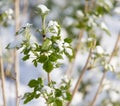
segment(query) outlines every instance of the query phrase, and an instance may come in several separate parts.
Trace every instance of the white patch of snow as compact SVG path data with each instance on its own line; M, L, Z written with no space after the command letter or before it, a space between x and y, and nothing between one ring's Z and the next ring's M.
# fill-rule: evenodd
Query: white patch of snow
M102 47L100 46L96 46L96 52L101 55L102 53L103 55L104 51Z
M40 9L42 15L43 15L47 14L50 10L44 5L41 4L36 7L39 9Z
M77 10L76 15L79 19L80 18L84 17L84 15L82 11L81 10Z
M53 90L55 89L53 89L48 86L44 86L41 91L43 92L46 91L49 95Z

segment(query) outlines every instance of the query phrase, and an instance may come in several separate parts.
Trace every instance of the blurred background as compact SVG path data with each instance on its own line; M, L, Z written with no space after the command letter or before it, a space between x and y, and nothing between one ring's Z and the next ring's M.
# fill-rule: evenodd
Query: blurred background
M34 29L41 28L41 17L35 14L35 7L40 4L44 4L50 9L50 13L47 17L47 22L50 20L56 20L61 26L61 36L65 38L66 37L70 37L73 41L72 46L74 48L78 38L79 32L82 28L82 23L81 18L79 12L84 10L85 0L20 0L19 7L20 5L20 12L19 16L20 22L20 27L24 26L28 23L33 24L32 29L32 34L33 34L32 38L33 40L41 42L41 35ZM0 0L0 51L2 55L3 63L3 67L5 75L5 90L6 96L7 106L16 106L15 103L16 98L15 89L15 84L14 61L14 55L13 50L6 50L5 48L7 44L15 39L15 10L14 6L15 0ZM97 6L97 2L103 8L108 8L108 12L103 9L104 13L97 21L97 25L104 23L109 30L110 36L107 35L106 31L101 31L100 29L93 25L95 21L93 20L91 15L88 17L92 19L88 24L94 27L98 42L97 43L102 46L107 53L111 53L113 49L118 35L120 31L120 0L95 0ZM111 62L115 69L115 72L108 71L105 79L104 84L97 100L95 106L120 106L120 51L117 47L117 54L113 58ZM44 102L43 97L32 101L28 104L24 105L22 98L25 92L30 91L27 85L30 79L35 79L39 77L46 78L46 73L42 69L40 64L36 69L30 61L23 62L22 58L22 54L19 54L19 70L20 70L19 74L20 84L19 88L20 96L20 106L45 106L47 105ZM85 74L83 77L81 85L79 87L79 91L75 95L73 100L71 106L88 106L94 96L100 81L101 77L103 73L99 68L95 68L85 72ZM73 89L79 76L80 72L86 61L88 53L88 50L84 42L87 38L87 33L85 32L83 37L81 46L80 50L77 54L73 68L74 72L72 72L72 82L71 89ZM59 82L68 68L70 62L66 57L63 61L63 65L58 69L56 69L51 73L52 79ZM0 106L3 106L2 89L0 89ZM89 5L91 5L91 0L87 0L89 1ZM76 27L76 23L79 23L78 27ZM1 85L1 77L0 78L0 87ZM17 52L20 53L20 51ZM1 76L1 71L0 75Z

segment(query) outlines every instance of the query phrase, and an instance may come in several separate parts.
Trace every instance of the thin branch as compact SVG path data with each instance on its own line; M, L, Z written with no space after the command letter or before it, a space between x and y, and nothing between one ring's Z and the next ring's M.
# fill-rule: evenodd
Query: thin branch
M94 105L96 101L102 86L104 80L106 75L106 71L104 69L103 73L104 72L100 82L99 86L95 95L90 105L90 106L94 106ZM120 38L120 32L119 34L116 41L114 48L108 61L108 65L110 63L114 55L116 49L118 45Z
M47 73L48 80L48 84L51 82L50 73Z
M74 89L72 93L72 97L71 101L66 105L69 106L70 106L70 102L71 103L74 96L77 91L80 84L82 80L82 78L86 70L91 57L92 51L92 49L90 49L88 57L84 67L83 68L77 82Z
M76 57L77 54L80 48L82 36L83 36L84 30L82 29L79 34L78 40L78 44L77 42L74 53L74 57L71 63L69 64L68 69L66 72L66 73L69 79L70 77L71 79L71 76L74 65Z
M85 0L85 13L89 12L88 11L89 5L88 0Z
M43 16L42 19L42 31L43 43L46 39L46 35L45 22L45 18L47 17ZM51 74L47 72L48 84L49 84L51 80L50 75Z
M77 54L80 48L81 42L82 37L84 33L84 29L82 29L79 34L78 39L78 43L76 45L75 50L74 57L71 63L69 64L68 69L66 72L67 75L70 80L73 69L76 57ZM88 2L89 1L85 0L85 6L84 10L86 14L88 11L88 6L89 8Z
M27 14L28 8L28 0L24 0L24 4L23 15L25 16Z
M16 94L16 106L19 106L19 62L18 55L16 51L16 49L14 49L14 66L15 76L16 80L15 80ZM19 17L19 0L15 0L14 4L15 12L15 31L18 31L20 25L18 24L20 24Z
M2 88L3 98L3 106L6 106L6 100L5 87L5 77L4 73L3 64L2 54L2 50L0 48L0 67L1 77L2 83L1 81L2 85L1 83Z
M91 0L90 10L92 10L95 6L95 0Z

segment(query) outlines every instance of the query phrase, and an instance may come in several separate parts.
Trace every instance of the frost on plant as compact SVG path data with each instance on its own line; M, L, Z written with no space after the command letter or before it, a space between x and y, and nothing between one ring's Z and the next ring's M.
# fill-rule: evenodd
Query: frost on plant
M37 12L41 14L39 15L45 16L43 15L47 15L50 10L44 5L41 4L37 6Z
M5 27L9 25L11 23L8 21L12 21L13 19L13 13L14 13L12 9L11 8L9 9L4 12L0 13L0 25L6 26Z
M43 69L46 73L50 73L56 68L60 67L61 62L60 64L58 61L59 59L63 59L63 55L66 55L70 61L73 57L73 50L71 46L71 44L72 40L68 38L62 39L60 34L60 25L55 21L50 20L46 26L45 18L47 17L45 17L49 11L49 10L46 6L42 5L38 5L37 8L38 13L40 13L42 20L42 29L40 29L39 33L42 35L43 39L42 44L39 44L39 42L31 42L31 35L32 37L31 31L32 25L30 24L28 24L21 28L20 29L16 34L18 35L14 41L8 44L7 48L9 49L14 48L21 49L21 53L23 53L24 54L23 59L25 61L29 59L32 59L32 62L35 67L37 67L39 63L40 64L41 64ZM62 81L58 88L57 86L56 88L56 82L52 81L47 84L49 85L45 85L43 79L41 78L37 78L39 79L34 79L30 81L28 85L33 91L31 92L25 93L24 98L24 103L28 103L30 101L35 98L43 97L46 101L46 104L51 104L56 105L61 104L58 106L62 106L65 101L69 101L71 99L71 95L69 92L70 85L70 81L66 82L67 81ZM47 35L48 33L49 35L49 36ZM64 87L63 85L64 83Z

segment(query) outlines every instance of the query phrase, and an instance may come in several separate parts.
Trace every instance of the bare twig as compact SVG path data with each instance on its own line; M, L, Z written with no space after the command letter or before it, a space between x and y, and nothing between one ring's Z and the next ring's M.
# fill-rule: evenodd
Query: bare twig
M84 67L83 68L77 82L74 89L72 93L72 97L71 101L66 105L69 106L70 106L70 102L71 103L74 96L76 92L77 91L80 84L82 80L82 78L86 70L91 57L92 51L92 49L90 49L88 57Z
M95 6L95 0L91 0L90 10L92 10Z
M84 33L84 29L82 29L79 34L78 39L78 43L76 45L75 50L74 57L71 63L69 64L68 69L66 72L67 75L70 80L73 69L76 57L77 54L80 48L81 42L82 37ZM88 2L89 1L85 0L85 7L84 10L86 14L88 11Z
M89 5L88 0L85 0L85 13L89 12L88 11L89 6L87 5Z
M16 51L16 49L14 49L14 67L15 75L16 81L15 79L16 93L16 106L19 106L19 62L18 55ZM19 19L19 0L15 0L15 5L14 3L15 8L14 6L15 10L15 31L18 31L20 22Z
M106 75L106 71L104 69L104 72L100 82L99 86L95 95L90 105L90 106L94 106L95 103L99 94L104 80ZM118 43L120 39L120 32L119 34L116 41L114 48L108 61L108 63L110 63L114 55L116 49L118 45Z
M24 4L23 15L25 16L27 14L28 8L28 0L24 0Z
M77 53L78 53L81 43L82 35L83 37L84 30L82 29L79 34L78 41L78 43L77 43L75 48L74 57L71 63L69 64L68 69L66 73L68 76L68 78L71 78L71 76L74 65Z
M2 51L2 48L0 48L0 68L1 78L2 82L1 80L2 85L1 83L2 88L3 98L3 104L4 102L3 106L6 106L6 101L5 88L5 78L3 66Z
M48 81L48 85L51 81L50 76L50 73L47 73Z

